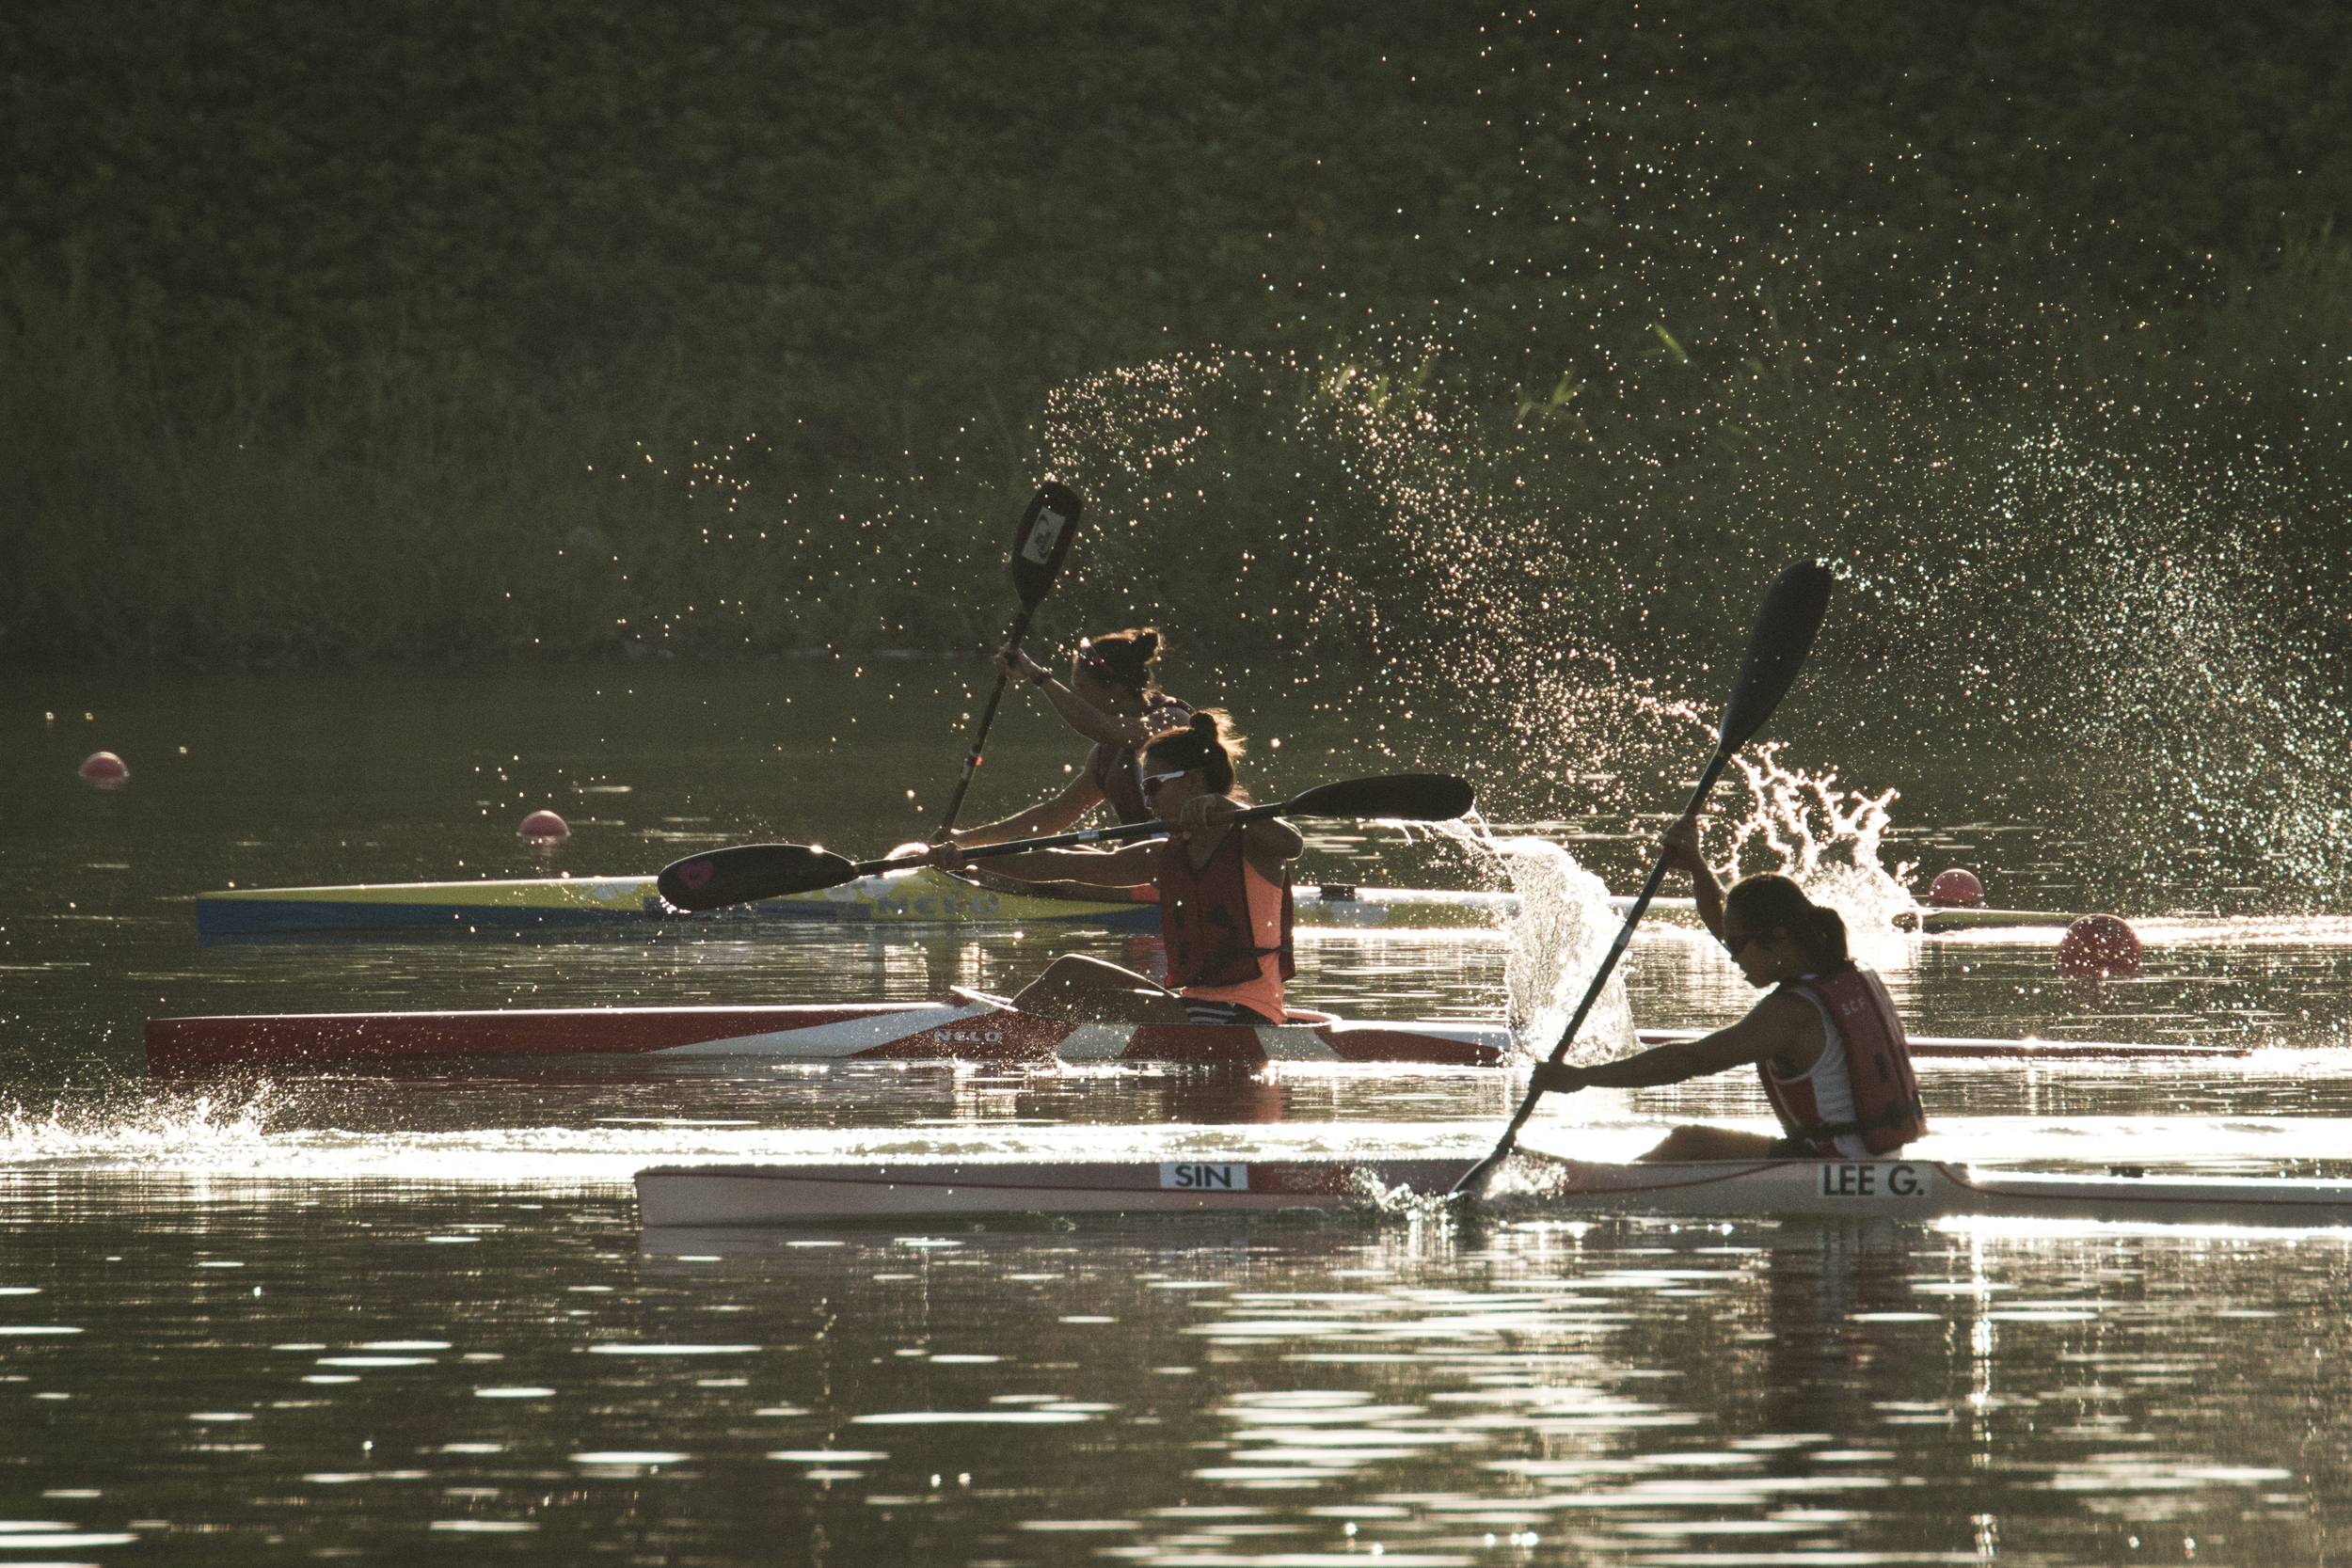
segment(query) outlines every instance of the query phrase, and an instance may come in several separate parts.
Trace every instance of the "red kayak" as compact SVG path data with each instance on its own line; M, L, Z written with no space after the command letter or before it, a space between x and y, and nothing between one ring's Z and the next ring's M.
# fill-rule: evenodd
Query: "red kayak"
M946 1003L509 1010L201 1017L149 1021L145 1044L151 1071L222 1067L285 1067L372 1058L621 1055L666 1058L743 1056L808 1061L960 1059L1092 1062L1262 1063L1265 1061L1406 1063L1473 1067L1499 1065L1511 1049L1509 1030L1502 1024L1349 1022L1327 1013L1293 1008L1282 1026L1080 1023L1022 1013L1001 999L956 989Z
M633 1058L756 1057L787 1060L965 1060L1260 1064L1270 1061L1496 1067L1514 1059L1512 1037L1503 1023L1348 1022L1327 1013L1294 1008L1281 1027L1081 1023L1021 1013L1003 999L955 987L947 1002L808 1006L595 1008L199 1017L149 1021L145 1038L151 1070L234 1067L268 1069L387 1058L628 1056ZM1915 1036L1913 1056L2058 1062L2246 1054L2244 1048ZM1696 1037L1697 1031L1641 1031L1644 1046Z

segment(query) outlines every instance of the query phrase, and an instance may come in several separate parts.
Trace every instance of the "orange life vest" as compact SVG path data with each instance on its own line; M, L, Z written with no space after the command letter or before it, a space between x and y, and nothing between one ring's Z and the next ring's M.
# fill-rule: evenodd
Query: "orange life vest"
M1891 1152L1926 1132L1924 1112L1901 1022L1882 980L1872 972L1851 965L1842 972L1788 982L1778 990L1797 992L1814 1004L1836 1031L1816 1069L1794 1079L1780 1079L1769 1059L1758 1064L1764 1090L1790 1138L1811 1143L1822 1155L1838 1156L1836 1138L1856 1133L1872 1155ZM1831 1059L1828 1048L1841 1046L1845 1079L1851 1093L1851 1107L1824 1107L1814 1073Z
M1261 960L1269 954L1279 954L1280 978L1288 980L1296 974L1293 951L1294 905L1288 866L1281 877L1280 944L1274 949L1256 947L1246 883L1242 829L1232 827L1206 863L1195 869L1183 841L1171 838L1163 845L1158 878L1162 931L1167 947L1168 989L1180 990L1188 986L1238 986L1259 978Z

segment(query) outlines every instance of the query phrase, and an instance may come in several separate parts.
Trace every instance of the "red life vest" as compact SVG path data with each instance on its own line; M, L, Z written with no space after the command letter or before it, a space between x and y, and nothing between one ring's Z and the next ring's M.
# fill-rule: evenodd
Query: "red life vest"
M1139 748L1132 746L1109 747L1097 743L1089 775L1122 825L1153 820L1155 814L1142 799L1136 763ZM1193 710L1180 701L1161 695L1153 699L1141 719L1153 735L1189 725Z
M1280 977L1286 981L1296 974L1292 943L1294 908L1290 875L1286 865L1281 879L1280 940L1278 948L1256 947L1247 890L1241 829L1232 828L1205 864L1195 869L1183 841L1171 838L1163 844L1158 879L1162 931L1167 949L1168 989L1180 990L1188 986L1237 986L1257 979L1263 957L1279 953Z
M1836 1138L1857 1133L1871 1154L1889 1153L1925 1133L1924 1112L1901 1022L1882 980L1871 972L1851 965L1842 972L1788 982L1775 991L1804 994L1836 1028L1851 1098L1851 1113L1833 1118L1820 1103L1812 1072L1786 1081L1777 1076L1769 1058L1757 1065L1765 1091L1790 1139L1810 1142L1820 1154L1838 1156Z

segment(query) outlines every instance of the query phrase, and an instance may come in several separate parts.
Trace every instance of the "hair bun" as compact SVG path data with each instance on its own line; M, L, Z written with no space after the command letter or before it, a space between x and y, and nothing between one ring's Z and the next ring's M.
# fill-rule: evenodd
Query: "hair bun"
M1219 722L1216 715L1211 712L1204 711L1194 714L1189 726L1193 734L1214 743L1218 737Z
M1156 655L1159 643L1159 635L1155 629L1146 627L1136 638L1135 646L1142 660L1148 664Z

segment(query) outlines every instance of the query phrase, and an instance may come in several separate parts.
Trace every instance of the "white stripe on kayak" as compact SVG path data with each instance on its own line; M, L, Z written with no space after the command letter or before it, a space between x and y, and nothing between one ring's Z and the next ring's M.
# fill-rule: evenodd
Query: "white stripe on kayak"
M1310 1027L1294 1025L1256 1027L1255 1032L1267 1059L1274 1061L1326 1062L1342 1060L1340 1053Z
M818 1025L697 1042L647 1053L666 1056L761 1055L822 1059L847 1056L946 1024L996 1011L993 1006L977 1004L958 1007L940 1005L909 1007L905 1010Z

